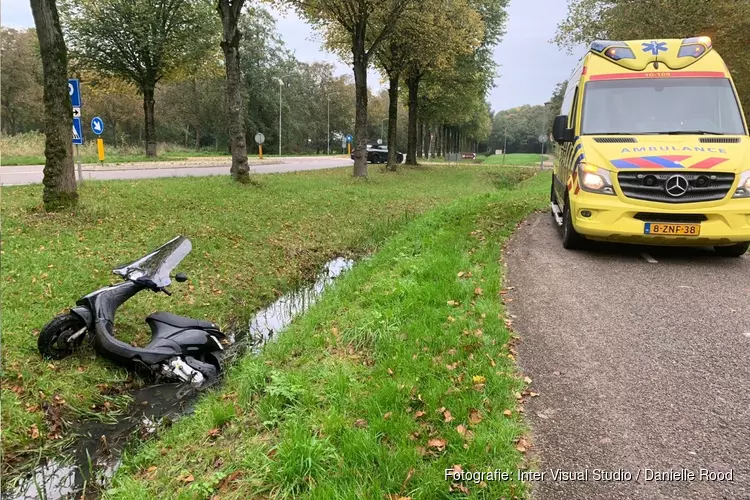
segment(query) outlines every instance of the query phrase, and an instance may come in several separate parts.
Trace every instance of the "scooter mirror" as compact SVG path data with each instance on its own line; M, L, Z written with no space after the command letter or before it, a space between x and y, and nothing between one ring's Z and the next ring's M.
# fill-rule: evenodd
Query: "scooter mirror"
M175 275L175 280L178 282L184 282L188 280L188 278L186 274L184 273L179 273Z

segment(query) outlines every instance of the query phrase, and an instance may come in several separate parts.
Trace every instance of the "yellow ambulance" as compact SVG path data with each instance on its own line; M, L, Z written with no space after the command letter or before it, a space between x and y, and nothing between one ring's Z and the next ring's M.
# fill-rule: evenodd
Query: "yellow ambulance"
M713 246L718 254L730 256L742 256L750 245L750 137L735 87L727 67L708 37L681 39L594 42L569 80L560 115L554 119L553 136L558 145L551 191L552 214L561 228L564 248L581 248L589 239L653 245Z

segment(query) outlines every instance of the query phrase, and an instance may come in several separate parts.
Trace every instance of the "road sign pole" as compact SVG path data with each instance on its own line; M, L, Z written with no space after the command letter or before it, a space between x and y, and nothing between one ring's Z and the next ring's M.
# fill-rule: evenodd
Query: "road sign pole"
M79 147L76 143L76 151L77 167L79 183L83 185L82 169L80 156Z
M263 160L263 151L262 146L263 145L259 144L259 159Z

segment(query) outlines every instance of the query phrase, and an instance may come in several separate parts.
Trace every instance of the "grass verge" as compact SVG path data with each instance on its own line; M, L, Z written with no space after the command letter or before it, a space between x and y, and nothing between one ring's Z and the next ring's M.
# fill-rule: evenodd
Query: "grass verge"
M128 181L87 181L80 190L81 205L73 211L49 214L40 207L42 186L3 187L2 192L2 232L0 288L3 312L1 389L3 474L12 473L14 464L58 447L74 417L84 415L106 419L128 402L119 394L131 384L127 373L97 356L87 347L72 357L51 363L39 358L35 333L55 315L72 306L80 296L116 280L109 271L116 265L136 259L178 234L190 236L195 247L179 268L190 276L190 283L173 287L174 297L147 293L137 295L117 313L117 335L124 340L143 346L150 338L143 318L158 309L226 324L245 321L253 313L318 270L319 266L334 255L367 253L415 215L461 197L494 192L499 178L515 182L529 173L482 166L457 169L447 167L401 168L397 174L385 174L372 167L369 181L354 180L346 169L261 176L258 186L240 186L225 177L183 178Z
M534 153L514 153L505 155L505 165L517 166L534 165L539 165L540 161L540 154ZM484 160L484 165L503 165L503 154L498 155L491 155ZM549 159L549 155L545 155L545 159Z
M515 479L515 471L522 460L524 426L516 406L525 382L517 375L501 304L501 244L528 212L544 206L550 177L541 174L515 188L456 201L408 224L403 232L389 240L372 259L358 263L310 310L259 355L242 358L229 372L223 389L201 399L195 415L179 422L126 458L106 497L120 499L153 498L265 498L270 497L335 498L450 498L452 493L477 498L522 497L524 485ZM472 483L446 481L445 470L459 466L465 471L510 471L513 480Z

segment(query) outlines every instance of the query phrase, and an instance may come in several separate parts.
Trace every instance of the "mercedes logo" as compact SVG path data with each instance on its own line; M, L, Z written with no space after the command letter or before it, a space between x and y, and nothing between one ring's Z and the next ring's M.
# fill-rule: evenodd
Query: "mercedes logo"
M675 197L679 197L683 195L688 191L689 187L689 182L684 176L680 175L673 175L666 180L665 186L665 190L670 196Z

